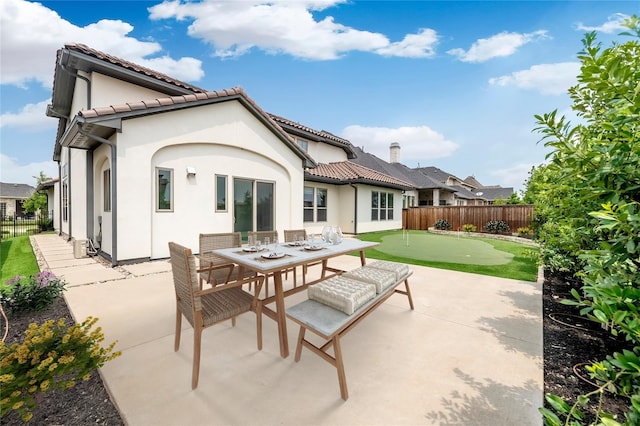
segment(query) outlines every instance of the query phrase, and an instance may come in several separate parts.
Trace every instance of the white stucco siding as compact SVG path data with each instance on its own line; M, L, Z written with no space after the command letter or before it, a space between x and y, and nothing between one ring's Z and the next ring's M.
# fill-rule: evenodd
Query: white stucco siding
M317 162L326 164L334 162L340 162L345 161L348 159L345 151L341 148L337 147L324 143L309 141L308 148L308 154Z
M302 193L303 179L302 160L237 101L233 101L203 107L144 117L123 122L123 131L118 137L118 189L118 260L168 257L168 241L175 241L190 247L197 253L199 232L229 232L233 230L233 178L237 177L271 182L275 183L275 227L279 230L302 226ZM156 211L156 167L173 169L173 212ZM228 176L228 208L226 212L215 212L215 174ZM196 177L187 177L187 166L195 168Z
M96 73L92 73L91 77L92 83L92 107L106 106L110 105L121 104L129 102L136 102L144 100L149 100L158 98L167 97L167 94L112 78L102 74Z
M73 239L87 239L87 223L86 219L87 203L87 158L86 151L77 149L70 149L70 164L69 173L70 177L69 194L69 222L71 227L70 234Z
M402 229L402 191L385 188L375 187L367 185L358 185L358 218L357 233L362 233L396 229ZM371 193L375 191L394 194L394 199L393 220L383 220L371 221Z

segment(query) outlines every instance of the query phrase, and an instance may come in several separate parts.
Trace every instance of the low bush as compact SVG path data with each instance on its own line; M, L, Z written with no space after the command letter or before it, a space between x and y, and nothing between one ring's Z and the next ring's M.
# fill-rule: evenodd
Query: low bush
M507 223L501 220L490 220L485 226L485 230L490 233L504 233L508 232L510 228L509 227Z
M520 227L517 229L517 233L519 237L527 238L531 238L533 235L533 230L527 227Z
M435 222L434 227L435 229L440 230L447 230L451 229L452 226L450 222L444 219L439 219Z
M52 304L58 296L60 296L65 289L66 282L58 278L52 273L48 271L43 271L29 277L21 276L17 276L0 285L0 304L9 311L16 313L43 310Z
M88 317L83 323L66 326L64 317L57 321L49 320L39 326L33 322L25 332L25 337L22 342L6 346L4 341L0 341L0 384L2 388L2 399L0 399L0 419L13 410L17 411L25 422L30 420L39 395L50 390L64 390L72 387L80 380L88 380L92 372L101 367L108 361L120 356L120 352L114 352L115 341L105 348L101 346L104 336L100 327L91 330L98 318Z
M465 224L461 227L463 231L468 233L477 231L477 227L475 225L471 224Z

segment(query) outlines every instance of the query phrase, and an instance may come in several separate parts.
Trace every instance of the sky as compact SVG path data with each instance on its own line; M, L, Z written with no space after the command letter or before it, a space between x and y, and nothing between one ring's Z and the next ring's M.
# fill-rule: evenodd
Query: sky
M397 141L401 146L400 162L410 167L435 166L462 179L473 175L481 184L523 189L531 167L544 163L549 150L540 142L535 116L555 111L578 124L567 89L576 84L580 68L578 56L585 33L596 30L603 47L629 39L619 35L624 17L640 13L640 1L345 1L341 0L241 1L45 1L1 0L0 9L0 182L34 184L41 171L50 178L59 176L53 153L58 120L45 116L46 106L50 103L56 52L67 43L80 43L208 90L241 87L264 110L318 130L330 132L389 162L389 144Z

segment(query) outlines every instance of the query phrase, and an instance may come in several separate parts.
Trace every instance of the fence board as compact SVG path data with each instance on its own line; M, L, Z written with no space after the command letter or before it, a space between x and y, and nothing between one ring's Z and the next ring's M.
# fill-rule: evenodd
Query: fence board
M501 220L507 223L511 231L515 233L518 228L530 227L534 213L534 205L493 205L489 206L440 206L414 207L403 210L402 220L404 229L413 230L426 230L434 225L437 220L442 219L449 221L452 226L451 230L461 230L463 225L472 224L476 226L478 232L483 232L486 223L492 220Z

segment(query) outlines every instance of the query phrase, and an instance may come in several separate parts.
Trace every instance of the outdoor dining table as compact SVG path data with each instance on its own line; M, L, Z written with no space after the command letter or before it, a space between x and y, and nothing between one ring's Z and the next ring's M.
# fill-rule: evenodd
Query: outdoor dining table
M237 247L211 250L217 255L237 265L243 270L250 270L267 276L272 275L275 289L275 295L261 300L263 313L277 322L281 357L286 358L289 354L284 298L300 291L328 277L327 272L335 274L343 271L328 266L328 260L334 257L359 251L362 266L366 264L365 250L376 246L380 243L348 239L344 239L338 244L322 242L315 242L305 245L298 245L294 243L287 243L273 244L265 247L260 251L256 251L251 247ZM322 261L321 278L284 291L282 279L282 273L286 270L299 266ZM265 305L275 302L275 312Z

